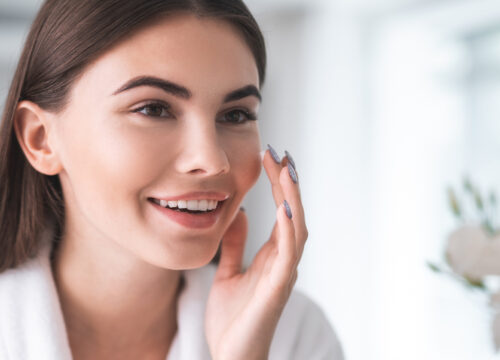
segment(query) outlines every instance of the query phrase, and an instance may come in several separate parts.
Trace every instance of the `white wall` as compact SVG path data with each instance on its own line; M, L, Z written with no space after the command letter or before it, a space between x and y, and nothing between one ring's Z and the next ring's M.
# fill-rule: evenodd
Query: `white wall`
M402 11L378 18L372 25L371 98L370 112L373 131L370 138L371 241L375 243L373 280L378 286L376 293L375 322L379 331L374 333L376 340L375 359L489 359L494 357L490 331L490 319L485 297L465 291L459 284L433 274L424 266L427 260L442 261L443 247L447 234L456 226L447 207L446 190L447 185L458 186L464 174L469 174L484 187L499 185L494 152L478 150L497 148L500 143L498 126L489 127L489 132L484 132L487 120L472 112L472 93L477 93L470 85L471 53L466 41L469 35L500 22L498 3L492 2L459 1L453 2L442 2L408 12Z
M494 164L498 124L492 111L481 122L470 114L470 95L461 80L466 74L470 53L461 40L466 33L499 23L495 1L367 1L295 2L287 7L285 1L265 9L261 2L256 2L257 16L265 26L270 23L283 30L266 33L270 55L270 84L266 84L265 97L273 100L262 105L263 122L271 115L280 131L276 132L267 123L262 125L263 138L281 150L300 144L300 148L295 151L310 234L297 285L322 305L338 332L348 359L487 359L494 357L489 329L490 319L483 296L469 294L451 280L432 274L426 266L426 260L441 260L446 235L455 225L447 207L446 186L458 185L464 173L473 172L480 183L489 186L500 183ZM247 259L255 252L271 225L272 212L262 213L262 204L250 204L250 213L255 216L255 224L266 224L260 233L254 232ZM297 94L294 85L301 86L300 117L288 114L281 104L288 102L295 112ZM257 198L270 199L265 182L256 188ZM303 15L293 18L287 16L290 7ZM488 109L494 108L495 96L490 94L489 101ZM305 68L298 68L297 56Z

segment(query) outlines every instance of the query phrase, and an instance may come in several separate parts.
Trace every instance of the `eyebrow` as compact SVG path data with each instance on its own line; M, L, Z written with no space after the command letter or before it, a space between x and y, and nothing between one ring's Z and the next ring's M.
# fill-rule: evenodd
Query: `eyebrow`
M137 87L146 86L158 88L165 92L181 98L188 99L192 98L192 93L187 88L167 80L149 76L142 76L131 79L113 93L112 95L116 95L123 92ZM252 85L247 85L243 87L230 92L224 98L224 103L238 100L250 96L254 96L261 101L262 97L256 86Z
M246 86L241 88L233 91L226 95L224 99L224 103L233 101L238 100L244 98L248 96L253 96L257 97L261 102L262 98L262 97L258 89L253 85L248 85Z

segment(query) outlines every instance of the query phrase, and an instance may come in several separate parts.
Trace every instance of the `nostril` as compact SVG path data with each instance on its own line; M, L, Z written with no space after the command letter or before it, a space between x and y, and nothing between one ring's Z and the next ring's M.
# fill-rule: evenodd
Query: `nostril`
M199 138L191 140L196 144L185 147L177 157L175 161L176 165L175 166L179 173L196 175L215 176L230 172L229 171L230 167L229 159L225 150L217 144L201 144L208 141L206 139L200 140Z

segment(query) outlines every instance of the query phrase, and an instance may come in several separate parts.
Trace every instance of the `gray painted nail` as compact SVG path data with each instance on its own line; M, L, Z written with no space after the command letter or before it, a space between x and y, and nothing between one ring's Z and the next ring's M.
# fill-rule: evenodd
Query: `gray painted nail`
M287 165L289 174L292 180L295 184L299 181L298 180L297 174L294 168L291 164L292 163L288 163Z
M284 199L284 204L286 211L286 213L289 219L292 219L292 213L289 205L287 201L285 200Z
M246 212L246 209L242 206L240 206L240 210L244 212Z
M268 148L273 159L277 164L280 164L281 162L281 160L277 153L271 145L267 144Z
M292 157L288 151L286 150L285 149L285 153L289 161L293 167L295 170L296 168L296 166L294 161Z

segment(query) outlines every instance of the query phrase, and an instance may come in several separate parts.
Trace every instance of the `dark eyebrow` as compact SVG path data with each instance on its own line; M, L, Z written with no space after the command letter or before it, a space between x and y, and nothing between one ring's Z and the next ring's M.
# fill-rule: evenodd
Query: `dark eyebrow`
M253 85L248 85L244 87L231 92L224 97L224 103L241 99L245 97L250 96L252 95L256 97L261 101L262 99L261 95L258 89Z
M149 76L140 76L130 80L113 93L114 96L120 93L136 87L145 86L155 87L160 89L175 96L187 99L190 99L192 96L191 92L186 88L182 86L166 80ZM256 96L260 102L262 98L258 89L253 85L248 85L233 91L226 95L224 99L224 103L238 100L248 96Z
M173 95L187 99L191 98L191 92L186 88L166 80L154 77L146 76L140 76L142 77L137 77L130 80L112 94L116 95L120 93L136 87L145 86L155 87Z

